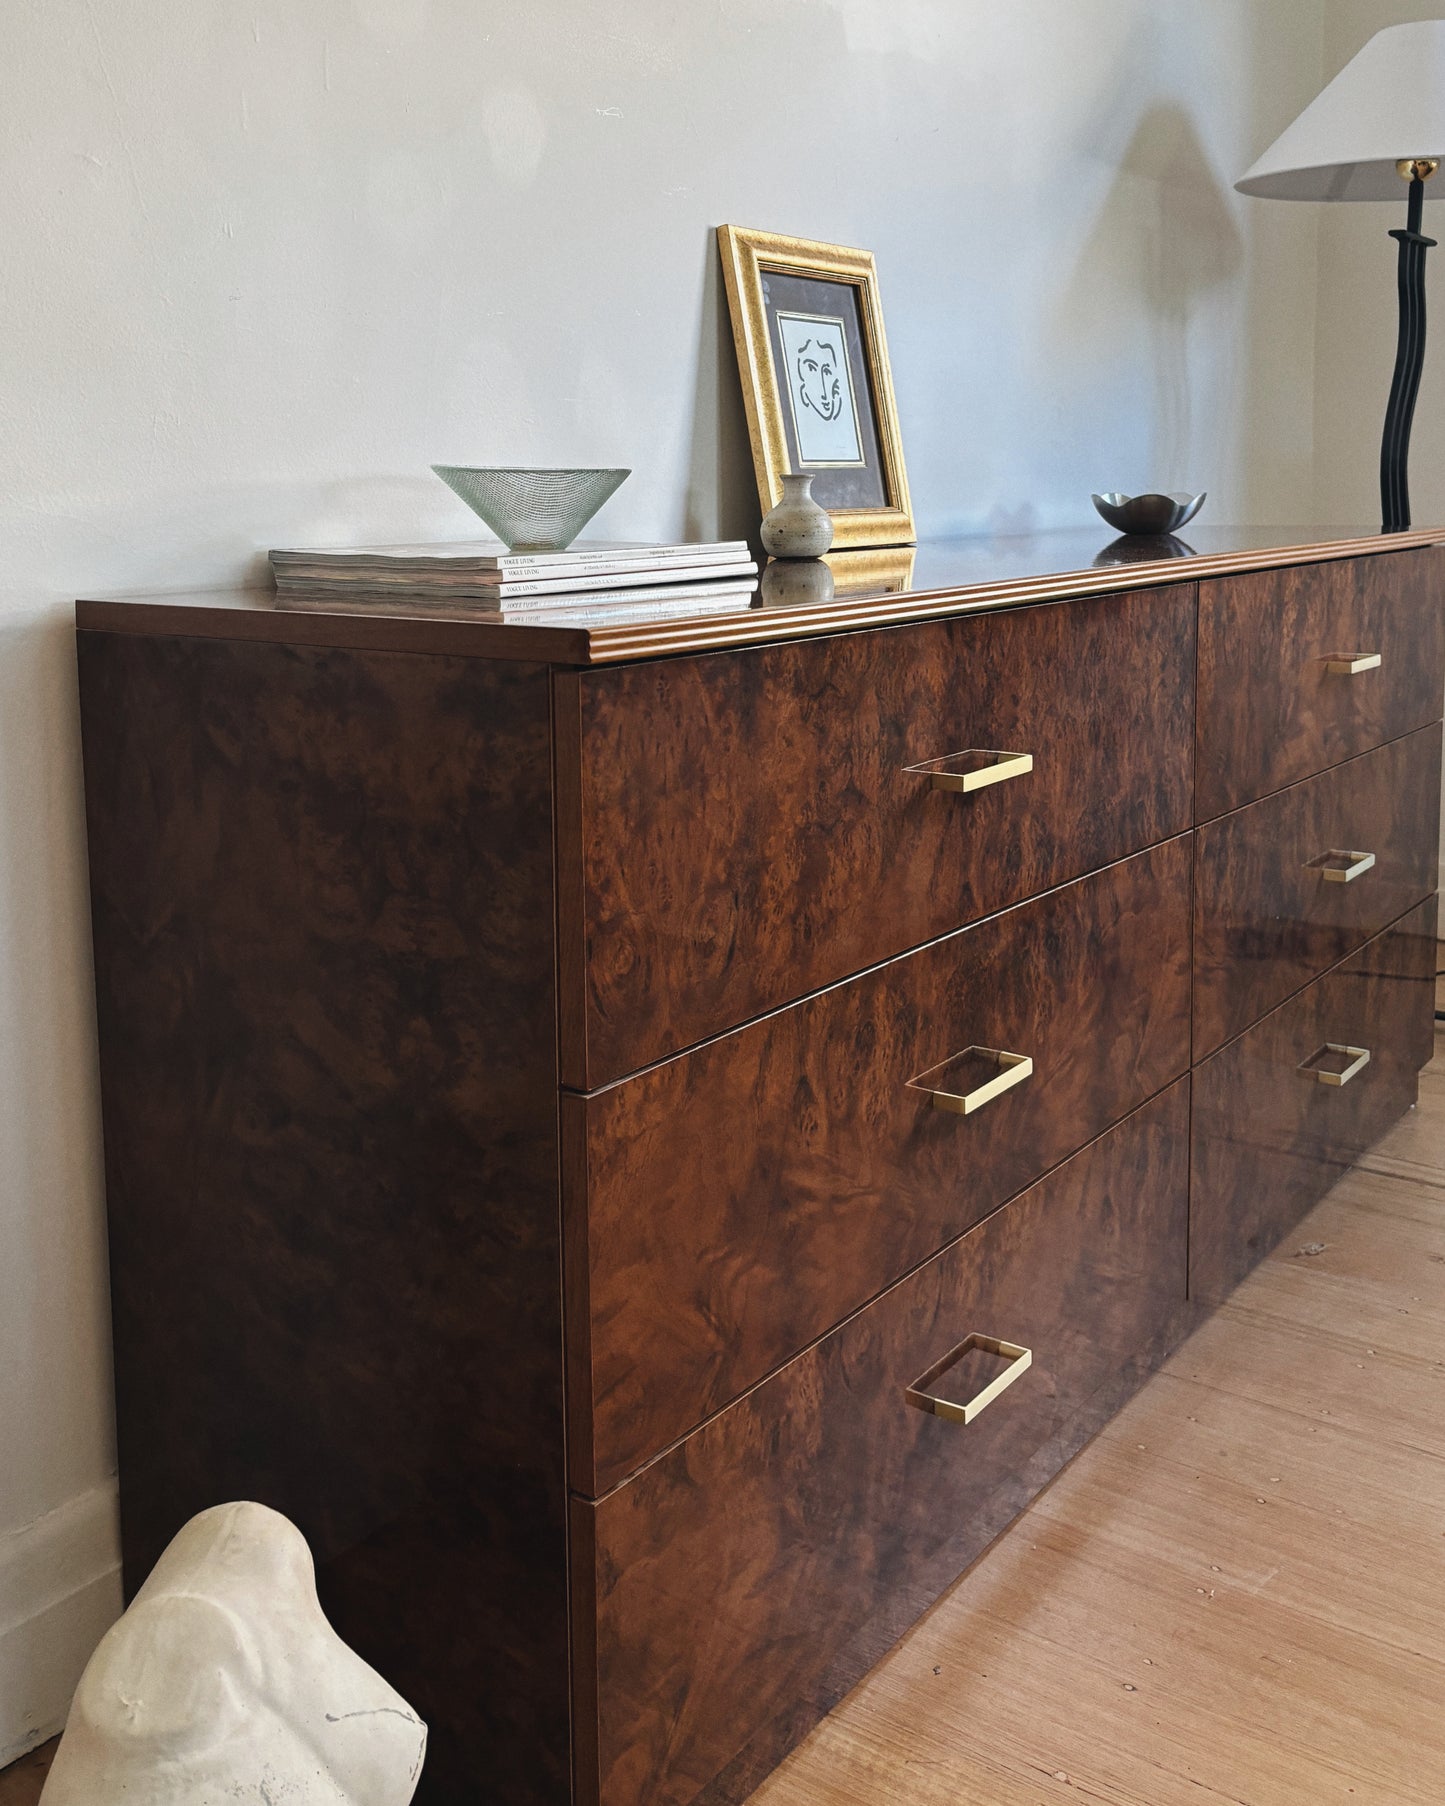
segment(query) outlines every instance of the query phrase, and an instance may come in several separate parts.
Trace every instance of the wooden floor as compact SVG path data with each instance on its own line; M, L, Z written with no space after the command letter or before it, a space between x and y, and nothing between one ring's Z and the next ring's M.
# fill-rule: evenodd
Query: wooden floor
M1445 1797L1445 1059L1439 1055L1421 1079L1421 1103L1312 1214L933 1612L758 1791L750 1806L1332 1806L1438 1806Z
M36 1806L56 1745L52 1740L0 1774L0 1806Z
M752 1798L758 1806L1357 1806L1438 1806L1445 1797L1445 1056L1422 1075L1421 1104L1316 1210L954 1590ZM0 1777L0 1806L34 1806L48 1749Z

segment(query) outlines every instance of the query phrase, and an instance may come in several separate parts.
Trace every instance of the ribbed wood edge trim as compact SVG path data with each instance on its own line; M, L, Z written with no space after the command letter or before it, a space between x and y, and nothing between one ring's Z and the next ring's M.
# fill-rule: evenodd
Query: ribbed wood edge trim
M1445 532L1437 530L1180 559L1168 559L989 584L912 592L902 595L719 616L596 627L588 630L588 664L596 665L824 635L1015 606L1207 580L1219 576L1418 549L1445 543Z
M1088 569L991 583L963 584L812 605L586 627L538 626L435 613L369 615L276 610L259 591L252 607L220 606L199 594L82 600L75 607L79 630L211 638L517 660L580 668L811 638L1003 608L1203 581L1233 574L1393 553L1445 544L1445 527Z

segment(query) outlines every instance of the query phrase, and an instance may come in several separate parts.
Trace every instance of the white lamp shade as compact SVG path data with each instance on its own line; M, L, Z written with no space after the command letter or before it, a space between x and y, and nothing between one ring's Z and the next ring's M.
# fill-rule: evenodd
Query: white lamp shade
M1445 158L1445 20L1428 20L1393 26L1377 32L1234 186L1244 194L1269 198L1320 201L1396 201L1404 198L1405 184L1395 166L1400 159Z

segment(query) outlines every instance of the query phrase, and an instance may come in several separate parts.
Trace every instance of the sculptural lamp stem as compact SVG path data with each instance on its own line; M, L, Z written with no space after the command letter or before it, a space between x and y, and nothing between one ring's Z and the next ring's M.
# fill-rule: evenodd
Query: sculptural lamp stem
M1439 164L1433 159L1410 159L1397 166L1409 183L1407 226L1389 233L1399 243L1398 266L1399 322L1397 354L1385 420L1381 452L1382 527L1385 532L1405 531L1411 523L1408 483L1408 453L1411 428L1424 361L1426 326L1425 254L1436 242L1421 231L1425 180L1434 174Z

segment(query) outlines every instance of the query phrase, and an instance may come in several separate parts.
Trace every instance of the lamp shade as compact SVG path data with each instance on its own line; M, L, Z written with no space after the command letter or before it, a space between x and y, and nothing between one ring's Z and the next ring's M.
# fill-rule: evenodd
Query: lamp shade
M1395 166L1402 159L1445 158L1445 20L1427 20L1393 26L1377 32L1234 186L1242 193L1268 198L1319 201L1389 201L1402 199L1405 185Z

